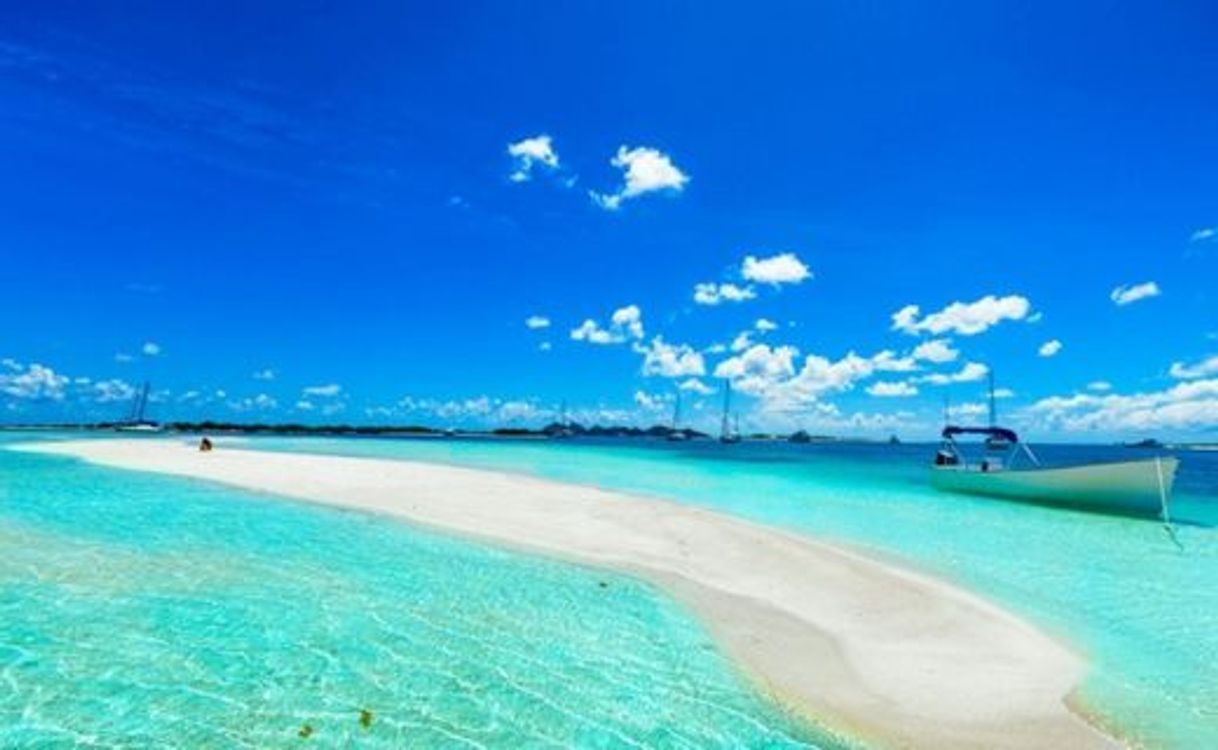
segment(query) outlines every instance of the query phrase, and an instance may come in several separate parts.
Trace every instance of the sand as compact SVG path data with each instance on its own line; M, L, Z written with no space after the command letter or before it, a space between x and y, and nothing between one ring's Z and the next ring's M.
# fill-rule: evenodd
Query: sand
M417 462L252 451L222 445L206 454L178 439L112 439L30 444L26 449L78 457L101 465L189 477L335 506L392 515L413 523L498 545L639 575L685 603L763 691L794 711L839 734L879 747L961 748L1075 748L1119 746L1071 710L1067 702L1088 667L1081 655L1019 618L951 584L839 546L694 507L518 475Z

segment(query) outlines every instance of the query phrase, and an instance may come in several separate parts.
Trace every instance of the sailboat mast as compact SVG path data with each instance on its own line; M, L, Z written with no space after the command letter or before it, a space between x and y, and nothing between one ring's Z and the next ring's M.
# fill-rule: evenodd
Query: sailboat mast
M991 369L988 374L989 398L989 426L994 428L997 424L996 405L994 387L994 381L993 372Z
M681 401L681 394L679 389L677 389L672 420L672 430L677 430L680 421Z
M137 412L134 422L143 422L146 408L149 391L149 382L144 381L138 402Z
M731 380L724 379L724 401L721 425L721 436L725 438L730 436L731 430L729 420L731 389Z

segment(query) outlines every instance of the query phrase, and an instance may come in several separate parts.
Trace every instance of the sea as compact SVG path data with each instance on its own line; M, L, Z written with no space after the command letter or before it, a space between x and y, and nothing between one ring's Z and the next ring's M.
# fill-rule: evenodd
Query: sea
M67 434L0 433L0 747L281 747L300 742L347 747L852 747L853 741L786 711L721 654L702 625L664 592L631 577L484 546L359 512L330 509L190 480L98 467L68 458L5 450L7 444L79 436ZM442 463L510 472L646 495L696 505L831 541L944 578L1007 607L1086 654L1092 665L1074 704L1111 731L1140 746L1172 748L1218 748L1218 452L1184 451L1171 504L1172 529L1161 522L935 492L927 483L932 445L579 439L385 438L254 437L222 444L220 449L291 451ZM1154 451L1113 446L1047 445L1037 451L1049 465L1150 456Z

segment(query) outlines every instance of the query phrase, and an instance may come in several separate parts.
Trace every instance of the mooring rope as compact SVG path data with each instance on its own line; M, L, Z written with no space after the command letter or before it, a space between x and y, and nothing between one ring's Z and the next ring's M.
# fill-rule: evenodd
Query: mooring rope
M1162 471L1161 458L1156 456L1155 461L1161 504L1161 516L1164 528L1175 545L1180 551L1184 551L1184 548L1177 536L1175 528L1171 521L1169 510L1167 491Z

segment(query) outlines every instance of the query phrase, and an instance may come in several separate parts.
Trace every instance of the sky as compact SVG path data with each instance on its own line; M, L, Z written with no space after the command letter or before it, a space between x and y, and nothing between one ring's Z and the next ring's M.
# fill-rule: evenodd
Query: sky
M117 419L126 416L134 387L152 382L151 419L539 427L562 413L586 423L667 423L680 396L684 425L715 429L728 381L743 429L933 438L948 402L954 422L984 421L985 380L993 369L1001 419L1041 440L1218 439L1218 52L1217 5L1025 2L531 3L17 3L0 3L0 423Z

